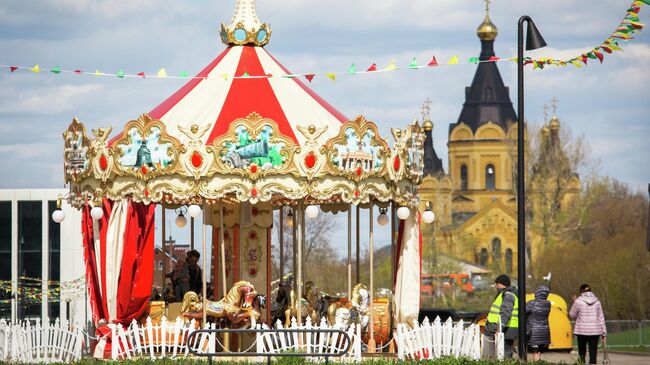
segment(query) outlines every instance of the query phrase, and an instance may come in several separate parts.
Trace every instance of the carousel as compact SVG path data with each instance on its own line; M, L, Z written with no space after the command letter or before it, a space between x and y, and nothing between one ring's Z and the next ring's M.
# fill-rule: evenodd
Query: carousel
M379 133L376 125L361 116L349 120L294 76L265 49L271 36L271 27L257 18L254 0L237 0L233 19L229 25L222 24L220 34L226 49L185 85L159 105L114 133L111 127L95 129L89 137L84 124L75 118L64 133L65 179L70 188L68 202L82 211L86 274L94 323L128 323L152 314L154 306L150 301L154 261L154 214L157 205L163 206L162 237L165 241L165 209L180 211L176 225L185 226L184 212L193 218L202 217L202 268L211 268L211 289L218 301L207 300L207 270L203 270L202 292L187 292L180 307L180 317L232 327L246 327L252 324L312 320L326 319L331 325L355 321L366 324L368 351L375 351L377 343L386 343L391 335L391 325L418 319L421 254L420 221L432 222L433 212L419 213L416 189L422 177L424 132L416 121L402 129L392 128L392 147ZM323 212L347 215L347 298L322 297L317 285L304 275L305 222ZM390 224L394 286L393 299L375 299L373 280L373 210L378 207L380 212L377 222L382 225ZM360 235L369 235L369 283L361 283L353 276L351 248L356 237L357 255ZM280 248L280 261L289 249L293 254L292 283L285 282L284 263L280 262L280 278L271 278L271 243ZM362 211L369 215L369 232L353 230L353 215L358 220ZM271 239L275 216L279 223L279 240ZM211 230L212 252L207 252L207 230ZM276 310L273 314L268 301L273 290ZM292 247L285 247L284 236L291 236ZM190 227L194 240L194 219Z

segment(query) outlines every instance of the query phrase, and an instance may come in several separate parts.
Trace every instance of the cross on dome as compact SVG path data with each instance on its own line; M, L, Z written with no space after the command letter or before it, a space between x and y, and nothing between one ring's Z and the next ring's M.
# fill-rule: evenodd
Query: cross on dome
M256 4L255 0L236 0L234 13L229 25L221 24L221 34L222 42L228 46L252 44L258 46L265 46L269 41L271 33L271 29L269 25L260 21L256 12Z

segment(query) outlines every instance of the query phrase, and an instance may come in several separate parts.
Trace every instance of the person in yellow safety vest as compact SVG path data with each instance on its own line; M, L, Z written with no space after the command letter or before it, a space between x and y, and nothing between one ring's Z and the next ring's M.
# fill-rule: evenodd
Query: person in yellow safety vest
M518 334L518 304L517 289L511 285L510 279L507 275L501 274L495 280L495 285L497 294L492 304L486 320L484 335L484 358L495 358L495 335L498 331L504 333L504 355L506 359L512 358L513 352L514 342Z

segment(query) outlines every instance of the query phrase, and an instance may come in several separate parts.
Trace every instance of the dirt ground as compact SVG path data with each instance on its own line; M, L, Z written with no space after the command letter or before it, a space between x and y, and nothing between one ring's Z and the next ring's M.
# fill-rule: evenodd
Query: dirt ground
M650 354L632 354L616 352L610 352L609 354L610 364L615 365L650 365ZM577 363L578 356L577 352L573 351L570 353L548 353L542 355L542 359L550 362L557 363L573 364ZM603 358L603 353L599 351L597 359L599 364L602 364ZM589 361L588 354L587 356L587 361Z

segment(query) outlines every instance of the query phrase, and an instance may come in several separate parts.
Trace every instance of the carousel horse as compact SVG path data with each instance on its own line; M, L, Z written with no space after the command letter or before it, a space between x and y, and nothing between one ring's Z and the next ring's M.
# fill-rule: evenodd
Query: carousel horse
M369 293L367 288L364 284L360 283L352 289L352 297L349 302L335 301L328 306L327 313L327 318L329 326L336 326L337 328L346 329L351 323L360 324L362 333L367 330L369 319L369 315L368 317L370 307L369 302Z
M313 323L318 323L319 318L317 308L318 307L319 295L318 288L310 281L305 284L305 295L301 298L296 298L296 294L289 284L281 284L278 289L276 300L278 308L273 317L273 324L279 320L286 326L290 326L291 322L291 318L297 317L298 309L300 307L301 320L305 320L309 316Z
M226 320L230 326L237 327L244 327L258 321L261 315L261 309L265 308L266 304L266 297L262 294L258 294L251 283L244 281L236 282L223 299L216 301L206 301L206 315L213 318ZM185 294L181 310L181 316L187 320L202 318L202 302L196 293L190 291Z

